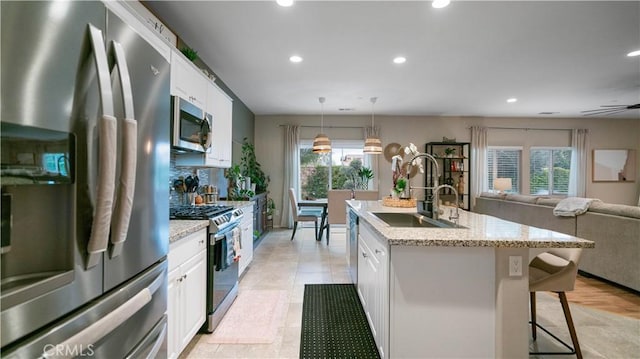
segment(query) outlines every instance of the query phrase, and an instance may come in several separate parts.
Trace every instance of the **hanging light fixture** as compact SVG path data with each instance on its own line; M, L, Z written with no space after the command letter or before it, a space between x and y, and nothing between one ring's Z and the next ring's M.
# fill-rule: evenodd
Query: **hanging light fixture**
M331 152L331 142L327 135L323 133L323 105L325 101L325 97L319 97L319 101L321 105L321 130L319 134L314 138L312 150L315 153L326 153Z
M365 139L365 142L363 152L369 154L381 154L382 152L381 142L380 138L375 135L374 118L374 106L377 100L377 97L372 97L370 100L372 104L372 122L370 135Z

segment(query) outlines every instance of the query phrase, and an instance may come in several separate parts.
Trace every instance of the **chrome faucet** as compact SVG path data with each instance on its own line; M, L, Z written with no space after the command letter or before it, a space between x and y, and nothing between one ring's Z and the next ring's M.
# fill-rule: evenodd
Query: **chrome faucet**
M407 175L409 190L410 194L412 189L433 189L432 206L432 218L437 219L437 211L438 195L435 189L438 188L438 180L440 175L438 162L431 154L425 153L418 153L408 162ZM435 170L435 178L432 173L433 181L433 187L429 187L411 186L410 171L411 173L411 166L413 166L413 162L419 157L423 157L427 159L433 163ZM417 210L420 214L421 210L420 205L420 201L417 201ZM427 199L425 197L425 202Z
M457 224L457 220L459 219L459 204L458 200L459 196L458 192L455 187L447 184L441 184L443 185L436 186L433 190L434 194L433 196L434 200L433 209L433 214L432 218L437 220L439 216L439 205L438 201L439 195L439 191L443 188L449 188L453 190L456 198L455 202L456 204L455 215L452 213L449 214L449 220Z

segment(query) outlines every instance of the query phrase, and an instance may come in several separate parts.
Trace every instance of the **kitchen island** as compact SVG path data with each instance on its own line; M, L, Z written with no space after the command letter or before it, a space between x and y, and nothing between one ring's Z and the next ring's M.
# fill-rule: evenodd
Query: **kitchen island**
M359 216L358 247L358 292L379 350L382 357L393 358L442 357L528 358L528 259L548 248L593 248L593 242L556 232L518 224L493 217L464 211L459 212L458 228L397 227L389 225L374 214L380 212L400 212L415 213L415 208L401 208L385 207L378 201L352 201L346 203ZM445 207L445 214L440 218L448 219L451 208Z

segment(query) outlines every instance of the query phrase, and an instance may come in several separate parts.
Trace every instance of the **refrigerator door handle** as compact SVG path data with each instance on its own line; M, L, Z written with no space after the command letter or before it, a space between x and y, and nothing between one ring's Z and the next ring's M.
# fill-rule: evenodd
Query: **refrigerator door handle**
M43 358L70 358L75 357L77 353L70 351L68 356L61 356L55 348L88 348L96 343L134 315L152 300L153 295L162 284L164 272L163 270L150 285L139 292L120 306L89 326L57 345L52 345L50 350L44 353Z
M146 359L155 359L160 350L161 349L165 339L167 330L167 325L165 322L161 331L156 341L151 349L149 354Z
M110 257L113 258L121 254L123 246L127 236L132 210L135 190L137 159L137 123L135 119L131 81L126 61L126 57L122 45L116 41L112 41L113 48L115 56L115 62L118 67L124 105L124 118L122 122L122 144L120 176L118 194L115 207L111 235L111 240L112 246L110 252Z
M96 67L102 112L102 116L98 119L99 147L98 151L99 161L95 209L90 238L87 245L88 256L86 265L87 269L94 266L99 262L102 252L107 250L112 212L116 170L116 159L114 155L117 144L117 121L114 115L114 111L107 57L102 33L99 29L90 24L88 26L92 51Z

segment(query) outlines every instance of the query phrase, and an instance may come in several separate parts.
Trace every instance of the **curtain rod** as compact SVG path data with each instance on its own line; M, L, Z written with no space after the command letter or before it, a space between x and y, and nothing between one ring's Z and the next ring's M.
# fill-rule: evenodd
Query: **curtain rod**
M492 127L488 126L490 127L484 127L488 129L511 130L521 130L528 131L532 130L538 131L536 130L543 131L571 131L574 129L558 128L531 128L511 127ZM471 127L467 127L467 129L471 129Z
M325 128L341 128L358 129L362 129L366 127L367 126L322 126ZM321 126L309 125L298 125L298 127L311 128L321 128ZM279 127L282 127L289 126L291 125L284 124L280 124Z

